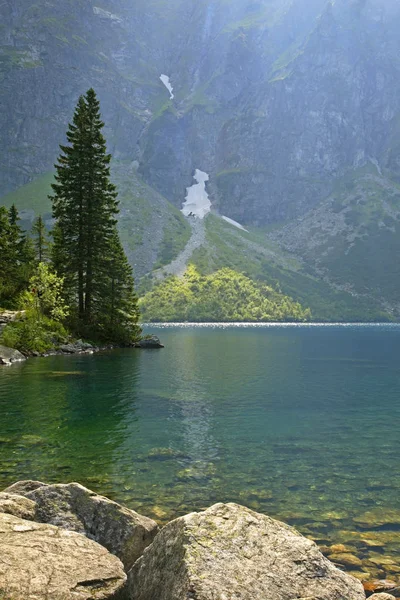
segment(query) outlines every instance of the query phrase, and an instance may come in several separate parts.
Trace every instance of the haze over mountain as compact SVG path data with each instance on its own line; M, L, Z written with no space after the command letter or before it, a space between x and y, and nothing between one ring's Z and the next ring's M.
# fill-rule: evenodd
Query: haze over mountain
M195 237L192 260L206 273L222 266L234 267L257 279L278 282L282 290L311 308L316 318L398 318L400 314L399 290L400 144L400 4L395 0L135 0L82 0L50 1L4 0L0 12L0 204L16 201L28 223L35 212L50 213L46 197L53 165L78 96L93 85L101 100L108 144L114 158L114 177L122 194L121 232L138 278L179 258L192 232ZM214 213L199 226L179 213L196 169L208 174L207 190ZM222 214L249 229L248 233L216 217ZM172 93L159 77L164 75Z

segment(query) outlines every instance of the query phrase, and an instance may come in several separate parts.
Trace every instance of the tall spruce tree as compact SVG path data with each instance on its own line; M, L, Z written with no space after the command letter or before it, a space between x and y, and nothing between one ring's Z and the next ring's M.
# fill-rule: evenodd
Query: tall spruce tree
M68 145L60 146L62 152L56 165L56 182L52 187L54 192L52 196L53 214L56 222L54 231L53 260L58 274L64 278L69 303L77 318L77 327L81 333L101 336L113 341L119 341L119 333L123 327L126 295L122 290L129 288L132 300L129 304L130 318L137 325L138 315L131 273L126 270L127 262L119 241L116 227L118 208L116 187L110 182L110 165L111 155L106 152L106 142L102 133L104 125L101 119L99 102L92 88L85 95L80 97L74 114L73 121L69 126L67 134ZM113 288L111 282L115 278L115 302L111 304L115 312L115 317L111 327L104 325L110 323L109 316L110 301L107 295ZM122 252L115 253L116 239ZM114 272L125 273L114 277Z

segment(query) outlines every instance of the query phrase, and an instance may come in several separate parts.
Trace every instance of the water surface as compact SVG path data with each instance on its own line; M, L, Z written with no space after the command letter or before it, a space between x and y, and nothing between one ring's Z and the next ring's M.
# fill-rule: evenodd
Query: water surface
M24 477L56 482L76 480L162 522L218 501L235 501L289 522L323 545L342 543L349 545L372 574L391 577L400 572L400 489L399 452L400 326L388 326L166 327L155 330L167 347L160 351L124 350L90 356L56 357L32 360L0 370L0 488Z

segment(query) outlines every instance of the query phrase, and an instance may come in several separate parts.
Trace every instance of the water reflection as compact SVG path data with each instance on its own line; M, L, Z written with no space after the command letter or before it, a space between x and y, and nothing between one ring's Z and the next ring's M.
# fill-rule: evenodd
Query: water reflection
M398 398L399 383L400 328L392 327L310 327L224 328L164 328L160 334L167 347L162 351L124 351L90 357L58 357L34 360L0 371L0 486L25 477L56 481L77 480L163 522L216 501L236 501L291 523L321 544L344 543L355 547L362 560L370 560L379 551L370 549L368 542L379 543L400 562L400 533L398 456L400 447L397 424L400 413ZM391 522L381 525L381 509ZM373 573L382 576L382 565ZM393 575L388 566L383 575Z

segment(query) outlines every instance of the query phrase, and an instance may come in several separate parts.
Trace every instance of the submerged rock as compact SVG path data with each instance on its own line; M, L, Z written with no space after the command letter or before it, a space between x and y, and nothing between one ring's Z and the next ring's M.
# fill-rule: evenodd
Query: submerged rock
M17 350L0 345L0 365L9 365L15 362L21 362L27 359L25 356Z
M16 600L122 600L126 578L121 561L100 545L77 533L68 531L46 524L41 524L24 520L8 514L0 514L0 598Z
M8 488L8 492L15 490L20 494L36 502L35 521L52 524L73 531L81 533L94 540L106 548L120 559L128 570L141 555L146 547L151 543L158 530L158 525L154 521L116 503L76 483L47 485L36 482L20 482Z
M36 507L36 503L29 499L19 495L2 492L0 494L0 513L5 513L13 515L24 519L31 520L35 520Z
M388 580L373 580L362 583L367 596L367 597L372 595L370 594L388 593L397 595L398 592L400 592L400 586L396 582Z
M368 511L354 518L353 520L360 528L367 529L371 529L383 527L393 527L395 528L400 527L400 509L388 509L381 506L370 511Z
M192 598L198 600L217 600L238 598L245 600L311 598L321 600L364 600L365 596L362 585L359 581L339 570L321 554L316 545L289 526L235 504L217 504L203 512L190 514L175 520L164 527L134 566L128 575L128 588L131 600L186 600Z
M347 567L351 568L356 567L361 567L363 563L361 559L354 555L350 553L346 553L333 553L328 555L328 559L334 563Z

